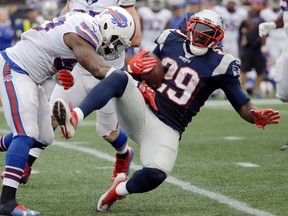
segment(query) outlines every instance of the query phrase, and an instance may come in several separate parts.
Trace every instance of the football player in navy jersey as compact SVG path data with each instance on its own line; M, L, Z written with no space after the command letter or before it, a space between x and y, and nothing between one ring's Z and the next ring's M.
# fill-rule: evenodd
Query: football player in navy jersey
M143 168L135 172L129 181L125 173L118 174L111 188L100 197L97 206L97 211L104 211L109 210L114 202L123 198L130 194L147 192L156 188L165 180L172 170L176 160L180 138L188 124L200 110L213 91L220 88L224 91L228 100L243 119L261 128L268 124L278 124L280 116L279 112L271 109L257 110L255 105L250 100L242 89L239 80L240 65L238 60L229 54L224 54L214 47L224 38L224 24L221 17L215 12L210 10L202 10L188 19L185 34L179 30L166 30L156 39L157 46L153 52L160 58L166 70L165 79L160 88L154 90L144 83L139 84L129 73L140 74L151 72L156 65L154 57L145 57L146 51L140 53L128 63L128 73L116 71L111 68L102 81L95 87L91 91L78 107L71 110L63 100L56 99L53 109L53 115L69 136L73 136L76 128L82 120L94 110L99 109L113 97L118 118L123 128L132 140L140 144L140 156Z

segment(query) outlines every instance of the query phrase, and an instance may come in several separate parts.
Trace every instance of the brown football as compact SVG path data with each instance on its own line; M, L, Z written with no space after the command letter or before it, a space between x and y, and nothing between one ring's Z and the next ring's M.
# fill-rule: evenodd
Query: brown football
M146 55L148 57L153 57L157 59L157 66L150 72L146 74L137 75L137 78L135 78L139 81L141 81L145 80L146 84L147 84L154 89L156 89L160 87L163 81L165 73L164 68L161 61L156 55L151 52Z

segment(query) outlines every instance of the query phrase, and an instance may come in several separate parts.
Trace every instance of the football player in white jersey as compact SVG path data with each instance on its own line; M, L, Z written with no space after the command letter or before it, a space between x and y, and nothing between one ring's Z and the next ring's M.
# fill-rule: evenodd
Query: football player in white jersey
M276 97L280 99L280 100L284 102L288 102L288 75L287 71L288 65L288 49L284 49L279 57L277 58L275 67L276 73L275 82L276 80ZM269 37L270 32L275 29L280 28L284 28L285 31L288 37L288 2L285 0L280 0L280 4L282 11L277 17L275 21L271 21L262 23L259 26L259 36L265 39L267 36ZM287 144L283 146L282 145L281 150L287 151L288 149L288 144ZM288 39L287 37L287 41L283 44L287 44Z
M124 131L120 129L112 102L110 102L102 109L96 112L96 129L99 135L101 136L112 145L116 152L116 161L114 165L114 170L112 175L112 179L116 178L117 173L124 172L129 173L129 169L130 163L133 157L133 149L128 147L128 138ZM91 74L79 64L76 64L72 71L72 73L75 78L75 83L73 87L68 90L64 90L59 84L54 87L53 80L47 80L43 85L47 94L51 101L59 97L71 102L72 106L77 106L93 86L99 82L99 80L91 78ZM141 32L140 23L135 6L135 0L76 0L68 0L61 13L62 14L73 10L84 11L88 13L92 16L99 13L109 6L120 6L129 12L135 20L136 28L131 46L139 46L141 41ZM21 184L26 184L29 178L33 164L47 146L38 142L30 151L28 161L23 176L21 180ZM108 59L107 63L117 69L124 69L124 64L125 52L123 52L116 57L118 58ZM4 141L7 146L12 137L12 133L2 137L3 144L1 145L5 146ZM52 121L54 129L58 126Z
M232 55L221 52L215 48L224 36L224 24L222 18L215 12L211 10L203 10L192 16L187 23L186 34L175 29L165 30L156 40L157 45L153 52L161 61L165 69L165 76L161 86L155 91L144 84L137 84L130 74L113 72L107 73L104 79L90 91L86 98L81 102L80 106L71 110L64 100L60 99L56 100L53 107L53 114L59 124L66 128L68 135L72 136L80 122L90 113L102 107L108 101L113 98L119 121L129 136L140 145L140 156L143 167L135 172L130 179L123 173L118 174L113 184L100 198L97 205L97 211L108 211L115 201L123 199L129 194L144 193L153 190L163 183L172 170L176 160L180 137L194 117L216 89L223 89L229 101L242 119L263 129L267 124L277 124L280 118L279 112L271 109L256 110L256 106L252 103L243 90L239 81L240 71L240 62ZM128 63L128 71L135 74L149 73L145 59L146 52L141 52ZM150 104L146 104L143 96L150 95ZM104 89L107 94L96 97ZM147 90L145 95L140 93L141 88Z
M172 19L173 15L171 11L165 8L165 1L163 0L148 0L148 5L146 6L141 7L137 10L139 15L141 25L142 29L142 36L141 49L146 50L152 50L154 49L156 45L154 42L155 38L159 36L161 32L167 28L169 24L169 21Z
M238 32L240 25L244 19L245 20L248 16L248 12L243 7L242 9L240 4L241 4L240 0L223 0L221 5L217 5L212 9L214 10L221 15L223 19L226 26L225 37L222 42L223 42L223 51L227 53L229 53L238 58L239 58L238 44L237 42L239 34Z
M36 215L40 215L40 213L23 207L16 202L16 193L19 186L31 146L38 142L48 145L52 143L54 138L54 133L51 126L51 111L49 102L40 84L47 78L51 77L56 72L54 63L59 59L74 59L91 73L96 78L103 78L101 74L116 69L103 63L103 58L98 53L107 56L113 56L117 57L123 50L131 45L131 40L135 31L135 24L131 15L124 9L120 7L109 7L97 16L93 17L86 13L78 12L72 12L54 19L50 22L43 24L28 31L22 34L21 39L16 45L0 53L0 95L6 120L13 134L12 141L7 149L4 175L2 191L0 199L0 215L23 215L29 216ZM60 72L60 81L65 81ZM64 83L65 89L69 87ZM64 70L64 76L68 72Z
M288 43L283 43L283 41L287 41L287 35L284 29L283 28L279 28L270 31L268 36L265 41L265 45L263 45L263 51L267 53L266 55L267 57L267 68L269 73L268 76L271 80L275 78L275 65L276 61L283 51L288 49ZM281 11L280 5L280 1L278 0L269 0L268 3L268 7L260 11L260 17L266 22L276 21L277 17Z

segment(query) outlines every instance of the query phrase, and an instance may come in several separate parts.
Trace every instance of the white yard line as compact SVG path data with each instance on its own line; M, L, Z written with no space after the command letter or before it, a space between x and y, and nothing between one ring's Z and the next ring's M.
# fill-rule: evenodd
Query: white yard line
M179 187L185 190L207 197L220 203L225 204L239 211L241 211L252 215L259 216L276 216L272 214L272 213L260 210L260 209L253 208L251 207L247 204L225 196L221 194L210 191L204 189L191 184L190 182L186 182L176 178L172 176L171 176L166 179L167 180L165 181L169 183ZM100 151L93 149L85 147L78 146L76 145L81 143L79 142L73 142L71 143L55 141L54 144L55 145L65 148L89 154L102 159L105 160L113 162L115 161L115 157ZM132 162L130 168L134 170L137 170L142 168L143 167Z

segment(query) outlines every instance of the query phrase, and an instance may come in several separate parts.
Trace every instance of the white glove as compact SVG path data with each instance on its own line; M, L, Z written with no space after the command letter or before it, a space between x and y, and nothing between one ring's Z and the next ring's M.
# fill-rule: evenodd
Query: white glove
M265 23L261 23L259 26L259 36L261 37L265 36L272 30L276 28L276 23L274 22L263 22Z

